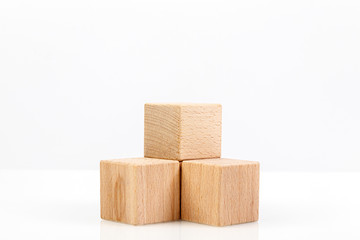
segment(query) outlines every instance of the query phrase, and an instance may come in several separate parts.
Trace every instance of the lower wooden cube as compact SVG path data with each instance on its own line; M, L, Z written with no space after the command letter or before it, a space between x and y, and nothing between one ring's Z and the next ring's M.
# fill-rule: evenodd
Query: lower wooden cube
M212 225L221 226L258 221L259 193L259 162L228 159L203 159L199 160L182 161L182 171L181 195L181 218L188 221Z
M100 162L100 187L101 219L116 221L137 225L177 220L180 216L180 169L178 161L174 161L146 158L104 160Z

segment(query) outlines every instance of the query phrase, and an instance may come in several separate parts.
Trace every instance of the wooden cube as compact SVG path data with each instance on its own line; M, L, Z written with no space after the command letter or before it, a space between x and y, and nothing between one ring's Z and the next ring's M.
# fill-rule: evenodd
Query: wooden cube
M221 154L221 135L222 113L222 108L220 104L145 104L144 135L144 156L149 157L165 159L184 160L189 159L218 158Z
M188 221L212 225L221 226L250 222L258 220L259 192L259 162L228 159L208 159L204 160L182 161L181 206L181 218Z
M162 222L176 220L180 218L180 177L179 173L180 169L178 161L169 161L157 159L138 158L128 159L104 160L100 162L100 185L101 219L110 220L136 225Z

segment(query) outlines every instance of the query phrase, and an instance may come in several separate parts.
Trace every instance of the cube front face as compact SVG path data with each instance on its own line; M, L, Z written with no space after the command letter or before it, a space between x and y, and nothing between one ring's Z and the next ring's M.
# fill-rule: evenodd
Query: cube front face
M246 165L228 166L222 168L222 173L220 195L220 226L257 221L259 213L259 164L254 162L254 163Z
M181 116L180 112L181 110L179 105L157 104L145 104L144 125L144 156L149 157L167 159L171 159L176 160L180 158L180 128Z
M100 165L101 219L123 222L135 225L153 223L176 220L180 218L180 188L179 163L175 161L167 161L155 159L125 159L105 161L101 161Z
M116 164L109 161L100 161L100 191L101 213L101 218L103 219L117 221L126 223L135 224L136 222L136 203L135 196L134 192L136 188L135 175L136 169L134 165L124 164Z
M180 160L192 159L215 158L219 158L221 154L222 108L220 104L195 104L193 105L185 105L181 107L180 144Z
M218 158L221 154L221 136L222 114L222 108L220 104L145 104L144 139L144 156L158 158L180 160L210 158Z
M198 164L191 164L190 161L183 161L181 170L182 174L181 179L182 179L181 188L181 218L184 220L213 225L218 225L220 199L219 197L221 172L220 168L217 168L210 166Z
M210 159L208 160L188 161L182 162L181 207L181 218L184 220L212 225L221 226L256 221L258 220L259 192L259 163L255 162L244 161L225 159Z

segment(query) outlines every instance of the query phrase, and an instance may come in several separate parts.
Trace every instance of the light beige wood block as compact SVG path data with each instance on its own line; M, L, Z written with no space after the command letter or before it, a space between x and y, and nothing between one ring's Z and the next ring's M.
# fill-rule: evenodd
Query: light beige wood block
M205 160L183 161L181 170L182 174L181 193L181 218L184 220L211 225L222 226L257 221L258 219L259 195L259 162L228 159L207 159Z
M179 160L210 158L218 158L221 154L221 136L222 114L222 106L219 104L145 104L144 131L144 157Z
M174 161L142 158L128 159L104 160L100 162L100 185L101 219L116 221L137 225L177 220L180 216L180 169L178 161Z

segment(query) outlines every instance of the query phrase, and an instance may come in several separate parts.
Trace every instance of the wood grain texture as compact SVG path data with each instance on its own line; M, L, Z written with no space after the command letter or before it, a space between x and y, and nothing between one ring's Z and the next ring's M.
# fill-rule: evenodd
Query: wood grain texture
M259 196L259 162L217 158L219 159L215 159L191 160L182 162L181 191L181 219L194 222L212 225L221 226L250 222L258 220Z
M222 114L222 108L220 104L145 104L144 131L144 157L179 160L213 158L219 158L221 154L221 136Z
M116 221L137 225L161 222L176 220L180 218L180 169L178 161L169 161L157 159L138 158L128 159L104 160L100 162L100 189L101 219Z

